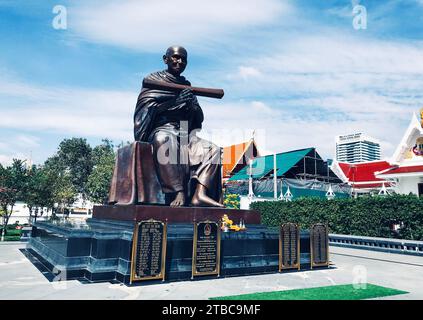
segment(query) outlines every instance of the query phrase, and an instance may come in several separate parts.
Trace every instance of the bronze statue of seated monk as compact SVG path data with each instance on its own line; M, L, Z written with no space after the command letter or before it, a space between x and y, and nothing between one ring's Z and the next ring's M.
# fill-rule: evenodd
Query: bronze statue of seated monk
M221 148L210 142L199 137L195 134L201 129L204 118L202 110L190 84L181 74L187 66L187 52L183 47L173 46L167 49L162 61L167 65L167 69L148 75L143 82L143 87L137 101L134 117L134 136L136 141L151 144L153 161L158 183L165 196L165 203L174 207L189 205L194 206L222 207L221 156ZM145 86L149 82L163 84L162 88ZM183 90L166 90L166 84L170 87L185 86ZM142 156L135 156L136 161L143 161ZM137 188L148 188L148 184ZM144 190L137 190L138 194L142 194Z

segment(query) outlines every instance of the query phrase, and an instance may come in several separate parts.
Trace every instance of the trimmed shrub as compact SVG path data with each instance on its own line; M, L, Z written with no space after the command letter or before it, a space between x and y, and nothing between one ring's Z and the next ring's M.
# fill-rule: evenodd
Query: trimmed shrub
M6 232L6 234L4 235L9 236L20 236L22 232L22 230L12 229L7 229Z
M291 202L277 201L256 202L251 205L251 209L259 210L262 217L262 223L268 226L277 226L286 222L298 223L304 229L308 229L312 224L320 222L328 224L331 233L367 236L372 237L400 238L414 240L423 240L423 199L412 195L396 195L384 197L360 197L356 199L338 199L330 200L315 198L300 198ZM402 226L397 233L392 230L394 224Z
M4 241L20 241L20 238L22 237L18 236L5 236L4 239Z

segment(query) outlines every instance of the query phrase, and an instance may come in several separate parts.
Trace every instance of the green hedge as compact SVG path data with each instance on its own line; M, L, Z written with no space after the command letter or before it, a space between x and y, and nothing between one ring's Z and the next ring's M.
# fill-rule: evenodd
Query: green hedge
M22 230L16 229L6 229L6 236L20 236L22 232Z
M262 223L269 226L277 226L285 222L292 222L300 224L301 228L308 229L312 224L320 222L328 224L331 233L357 235L376 237L395 237L404 239L423 240L423 199L412 195L396 195L385 197L362 197L355 199L338 199L330 200L314 198L301 198L291 202L277 201L256 202L252 204L251 208L259 211L262 216ZM390 227L394 224L401 224L402 226L398 233L392 232Z
M8 225L6 228L4 237L4 241L19 241L21 237L22 231L21 229L16 229L16 226L18 226L14 224L12 225ZM2 229L3 228L0 228L0 233Z
M20 241L21 236L5 236L4 239L4 241Z

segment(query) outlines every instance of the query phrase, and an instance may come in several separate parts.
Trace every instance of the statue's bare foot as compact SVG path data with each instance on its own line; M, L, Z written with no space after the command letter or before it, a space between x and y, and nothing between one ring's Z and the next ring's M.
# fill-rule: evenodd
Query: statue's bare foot
M179 191L181 192L178 192L175 198L170 204L171 207L179 207L184 205L185 203L185 195L183 191Z
M206 189L203 185L199 184L198 183L194 196L192 197L191 204L192 206L196 206L217 207L224 207L224 205L214 200L208 196L206 194Z

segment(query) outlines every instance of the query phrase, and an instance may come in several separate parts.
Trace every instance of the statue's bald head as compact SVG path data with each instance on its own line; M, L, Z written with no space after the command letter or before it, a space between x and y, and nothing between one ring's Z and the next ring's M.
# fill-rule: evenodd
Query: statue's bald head
M166 54L162 57L166 65L167 64L169 72L175 75L179 75L185 70L187 63L187 57L188 55L186 49L181 46L171 46L166 50Z
M186 49L184 47L175 45L170 47L166 50L166 56L170 56L176 53L176 54L183 55L187 58L188 55Z

